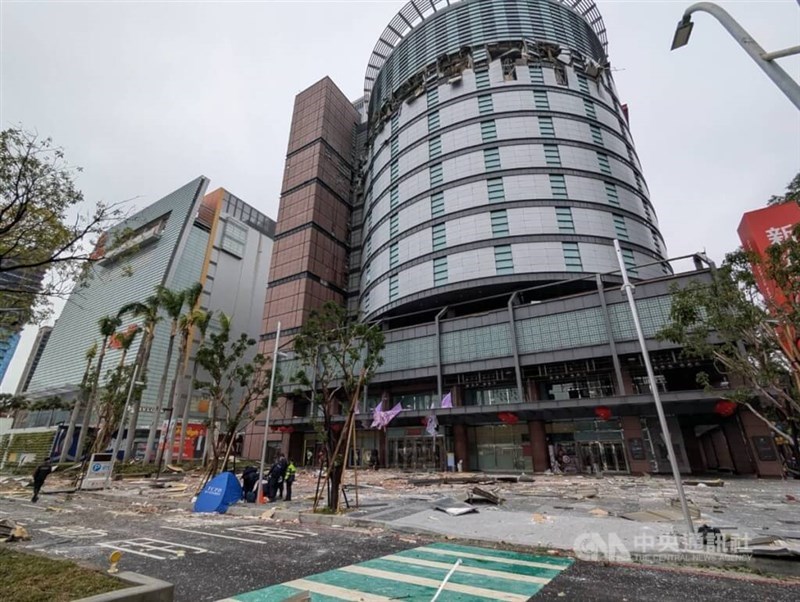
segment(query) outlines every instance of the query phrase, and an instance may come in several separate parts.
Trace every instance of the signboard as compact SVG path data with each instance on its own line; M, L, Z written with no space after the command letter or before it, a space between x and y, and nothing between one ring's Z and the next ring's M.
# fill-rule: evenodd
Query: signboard
M647 458L643 440L642 438L632 438L628 440L629 452L632 460L646 460Z
M110 478L112 455L111 453L98 453L92 455L88 464L88 470L81 483L81 489L101 489L105 487L108 478Z
M738 228L738 233L744 249L763 258L767 255L767 248L774 244L782 243L791 238L794 226L800 222L800 205L790 202L745 213ZM778 305L785 304L786 300L773 281L768 278L764 272L762 266L756 265L754 269L754 275L759 289L764 297Z
M769 436L753 436L752 439L756 452L760 461L777 461L777 454L775 448L772 443L772 438Z
M206 426L202 423L195 423L189 422L186 426L186 432L183 451L182 458L187 459L191 459L195 457L195 452L199 438L205 435L206 431ZM173 457L177 458L179 451L180 439L182 427L179 421L173 420L171 426L174 431L173 450ZM159 448L163 451L166 446L165 437L167 433L168 421L163 421L161 431L164 434L159 437Z

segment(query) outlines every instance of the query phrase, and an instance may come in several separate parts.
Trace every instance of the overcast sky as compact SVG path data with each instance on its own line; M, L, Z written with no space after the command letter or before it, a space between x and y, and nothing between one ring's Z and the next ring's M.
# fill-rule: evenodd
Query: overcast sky
M119 2L53 2L0 0L0 128L19 125L51 137L65 148L69 161L84 168L79 183L88 201L115 201L137 197L135 207L144 207L201 174L211 178L211 190L221 185L275 219L294 95L328 74L352 100L362 95L365 65L378 36L405 1ZM743 212L761 206L770 195L780 193L800 167L800 114L711 16L697 13L690 45L674 52L668 51L676 23L691 0L674 2L597 0L608 31L610 58L621 100L629 106L632 131L670 256L706 249L715 260L739 245L735 230ZM769 51L800 44L800 9L796 0L719 2ZM1 390L14 390L36 329L27 329ZM796 80L800 80L800 56L779 61Z

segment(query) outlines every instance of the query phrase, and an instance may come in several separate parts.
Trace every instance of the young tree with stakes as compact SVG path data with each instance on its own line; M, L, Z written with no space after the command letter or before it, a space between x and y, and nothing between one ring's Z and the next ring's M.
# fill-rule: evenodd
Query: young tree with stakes
M295 394L305 396L312 404L312 416L317 416L317 407L322 413L322 423L314 425L325 454L328 468L326 482L328 493L327 506L332 512L339 509L339 491L348 450L345 448L349 434L353 430L358 400L377 369L383 362L384 336L379 326L351 320L343 307L329 300L317 311L312 311L293 340L294 355L301 367L293 380L302 386ZM344 414L344 425L333 419ZM318 495L314 507L318 504Z
M156 464L160 464L162 454L167 464L172 463L173 449L175 434L175 422L173 418L173 410L177 408L182 395L190 338L193 333L195 322L203 318L205 312L197 307L202 290L202 285L197 283L183 292L187 312L181 315L178 320L179 352L171 388L172 392L166 409L169 419L163 452L160 447L156 458Z
M230 319L222 312L218 316L219 329L209 335L204 343L197 351L195 360L205 372L208 379L196 382L196 388L206 394L210 400L212 418L209 422L207 440L211 447L212 457L203 485L216 473L220 465L220 450L217 443L216 422L221 418L225 425L221 445L223 452L221 465L224 469L230 456L237 432L255 419L266 407L269 387L269 371L264 369L265 356L259 353L250 355L257 342L243 333L232 339Z
M190 409L195 387L199 365L195 360L192 365L192 374L190 379L188 392L183 407L181 421L181 426L178 450L178 456L177 461L180 463L183 459L183 454L186 438L186 433ZM194 310L197 312L193 317L193 326L197 328L200 336L199 344L200 348L204 344L207 333L208 327L213 316L213 312L206 312L202 310Z
M160 306L167 314L170 319L170 332L166 358L159 386L154 416L149 429L145 452L144 463L150 463L153 459L153 448L156 436L156 432L162 419L163 404L174 347L174 342L178 332L178 325L185 299L185 291L175 292L163 286L159 286L156 293L159 299Z
M146 298L144 302L136 302L127 304L120 309L117 315L121 317L129 313L135 317L142 320L143 338L138 350L135 365L139 366L137 380L147 383L147 370L156 327L161 320L160 310L161 304L159 296L155 294ZM129 436L127 438L123 459L128 459L132 456L135 437L135 431L141 405L142 388L137 387L135 391L131 406L131 415Z
M121 319L115 316L105 316L99 320L98 324L102 338L96 367L93 373L87 403L83 415L81 429L77 444L76 451L77 456L81 457L85 448L87 434L90 427L91 420L99 389L99 379L102 372L102 368L109 341L121 324Z

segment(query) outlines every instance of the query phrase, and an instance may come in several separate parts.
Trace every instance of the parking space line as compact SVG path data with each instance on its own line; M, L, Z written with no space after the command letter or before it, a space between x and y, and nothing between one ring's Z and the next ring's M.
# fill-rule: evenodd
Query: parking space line
M250 525L246 526L229 528L225 530L230 531L254 535L261 535L274 538L283 539L295 539L299 537L303 537L312 533L301 531L295 531L286 529L282 529L260 525Z
M122 546L111 543L99 543L98 546L112 549L134 554L146 557L163 560L167 558L167 557L151 554L135 550L130 549Z
M200 531L176 527L165 526L162 528L166 529L202 535L214 537L253 543L262 544L262 545L267 543L266 541L241 538L237 537Z
M98 544L99 547L109 548L127 552L147 557L163 560L168 558L168 556L163 556L153 553L156 552L170 554L177 559L183 557L188 553L198 554L205 553L209 553L209 550L200 547L143 537L115 542L107 542Z

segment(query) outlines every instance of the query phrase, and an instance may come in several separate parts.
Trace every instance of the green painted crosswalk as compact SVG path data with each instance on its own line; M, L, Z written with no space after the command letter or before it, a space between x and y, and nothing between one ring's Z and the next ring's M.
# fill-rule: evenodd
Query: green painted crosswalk
M393 600L430 601L451 568L460 559L461 563L448 581L438 599L441 602L483 602L490 600L513 602L524 602L571 565L571 559L525 554L508 551L441 543L428 545L280 584L228 598L226 602L278 602L304 592L309 592L313 602L353 601L378 602Z

